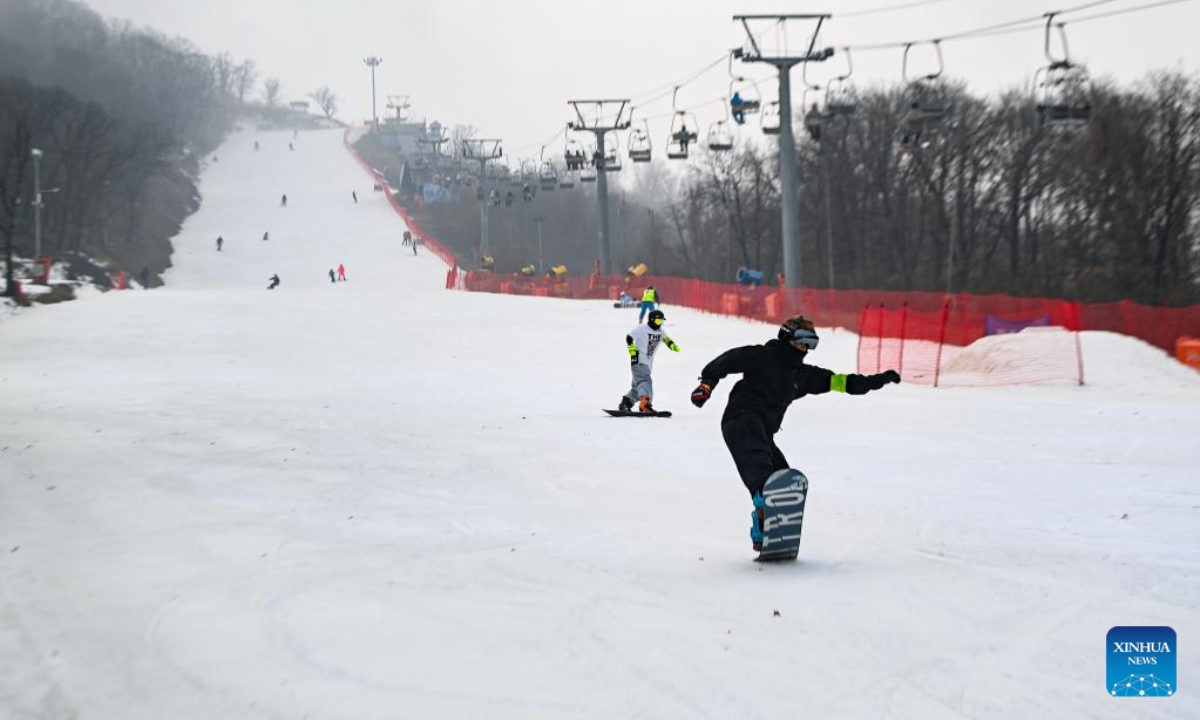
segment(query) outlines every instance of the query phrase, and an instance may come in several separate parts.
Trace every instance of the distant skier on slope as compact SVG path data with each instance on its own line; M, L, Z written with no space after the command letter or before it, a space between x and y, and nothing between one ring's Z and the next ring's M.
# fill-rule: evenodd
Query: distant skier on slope
M751 535L756 551L762 542L763 487L774 472L790 468L788 462L772 439L779 429L786 411L793 401L807 395L823 394L831 391L860 395L902 380L893 369L876 375L840 374L804 362L806 354L818 346L818 336L812 321L798 315L785 320L776 337L764 344L734 348L720 355L702 369L699 386L692 392L691 402L701 408L709 399L718 382L730 374L744 375L731 390L721 424L722 434L743 482L751 496L753 504Z
M288 200L286 193L282 195L281 202L281 207L287 208Z
M639 319L641 323L647 312L654 310L660 302L658 293L653 285L649 285L644 291L640 307Z
M267 289L274 289L281 284L280 278L277 274L273 274L269 279L270 283Z
M343 264L339 263L337 270L337 279L340 281L346 281L346 277L345 268Z
M664 344L674 352L679 352L681 348L668 336L662 332L662 326L665 321L665 314L660 310L655 309L650 312L647 322L636 327L627 334L626 343L630 358L632 378L631 388L621 400L618 409L624 412L630 411L636 401L639 406L639 411L645 413L655 413L652 403L653 398L652 371L654 356L660 344Z
M262 239L264 241L269 241L269 230L268 232L264 232Z
M358 205L358 200L357 196L356 191L352 191L352 198L354 203Z
M219 235L216 241L216 247L217 251L221 251L224 243L223 237Z
M328 273L331 283L336 283L335 271L331 268Z

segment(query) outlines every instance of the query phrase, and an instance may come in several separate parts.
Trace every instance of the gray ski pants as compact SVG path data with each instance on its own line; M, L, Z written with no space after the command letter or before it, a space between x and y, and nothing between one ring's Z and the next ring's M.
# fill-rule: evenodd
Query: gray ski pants
M640 363L631 365L632 377L632 385L630 391L624 396L636 405L639 401L641 396L645 395L653 401L653 391L650 367Z

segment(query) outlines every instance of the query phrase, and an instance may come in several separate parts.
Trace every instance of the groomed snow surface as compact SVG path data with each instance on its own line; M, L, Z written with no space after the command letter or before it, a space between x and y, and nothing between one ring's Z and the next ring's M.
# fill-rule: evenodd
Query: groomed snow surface
M339 131L300 134L247 132L231 137L202 177L203 206L182 231L164 290L118 292L28 311L0 323L0 717L137 720L233 718L1180 718L1200 716L1200 376L1132 338L1085 334L1088 385L939 390L902 384L862 397L826 394L793 404L777 441L812 483L799 562L766 566L754 563L748 535L750 503L721 439L719 421L732 379L699 411L686 400L701 367L725 348L767 340L774 328L666 306L669 332L683 348L656 361L656 407L676 411L669 421L606 418L629 383L623 337L637 315L606 303L446 292L444 265L401 245L402 223L343 147ZM1105 634L1116 625L1169 625L1178 632L1179 692L1172 698L1116 699L1107 693ZM825 330L813 363L853 372L855 335ZM326 273L341 262L350 280L332 285Z

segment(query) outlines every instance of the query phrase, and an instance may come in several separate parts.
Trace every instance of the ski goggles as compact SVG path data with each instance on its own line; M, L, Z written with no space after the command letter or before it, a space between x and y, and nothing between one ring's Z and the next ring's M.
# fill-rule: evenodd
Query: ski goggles
M781 337L791 342L797 343L805 347L810 350L816 349L818 345L819 339L818 335L813 331L802 328L795 329L784 326L781 329Z

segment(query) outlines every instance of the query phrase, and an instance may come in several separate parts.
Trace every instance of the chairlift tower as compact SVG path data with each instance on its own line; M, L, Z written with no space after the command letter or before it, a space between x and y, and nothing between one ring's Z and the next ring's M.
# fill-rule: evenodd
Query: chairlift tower
M500 139L463 139L461 145L462 158L469 160L473 160L479 163L477 193L479 197L480 219L480 251L481 257L489 254L490 249L488 231L488 198L485 190L486 168L487 163L502 157L503 153Z
M408 110L412 107L409 101L409 95L387 95L387 108L394 111L394 121L398 124L408 122L409 118Z
M610 230L609 225L607 175L605 164L606 153L605 138L607 133L624 130L630 127L632 110L629 98L611 100L572 100L567 102L574 109L577 119L567 124L570 130L578 132L590 132L596 137L594 161L597 174L597 193L600 219L599 254L601 273L606 276L611 274ZM593 106L595 111L594 119L589 122L580 106ZM610 109L615 106L616 110L615 114L605 112L606 108Z
M747 36L747 46L735 51L735 56L743 62L771 64L778 70L779 135L778 139L782 201L782 232L784 283L786 287L797 288L801 287L801 257L799 241L799 210L797 192L797 159L792 120L790 73L792 66L803 63L825 61L835 53L832 48L815 49L822 23L832 15L826 14L793 14L789 15L734 15L733 20L742 24ZM775 55L765 53L759 45L758 36L751 31L750 24L771 21L786 31L786 22L791 21L816 21L816 26L805 52L799 56L786 53Z

